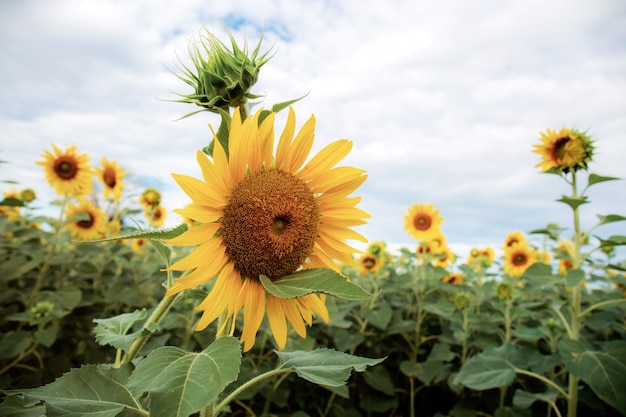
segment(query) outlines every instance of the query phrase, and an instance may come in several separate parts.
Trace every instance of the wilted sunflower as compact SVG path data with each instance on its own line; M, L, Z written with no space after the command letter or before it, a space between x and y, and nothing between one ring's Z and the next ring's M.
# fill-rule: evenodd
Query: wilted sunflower
M45 150L43 154L44 160L36 163L44 167L46 178L50 185L56 190L59 195L68 195L73 196L82 195L90 193L93 185L93 169L89 164L89 158L87 154L78 154L75 144L63 151L53 144L54 153Z
M280 137L274 158L274 113L270 114L259 124L260 111L242 121L237 109L231 121L228 140L229 158L217 139L211 160L201 152L196 153L205 181L173 173L175 180L194 202L176 213L201 223L170 242L177 245L190 246L199 245L193 252L170 267L175 271L195 270L177 281L167 294L171 295L204 283L217 276L210 293L197 308L203 312L196 329L203 330L224 312L234 320L243 307L243 327L240 339L244 345L244 351L251 349L265 313L278 347L284 348L287 337L286 319L301 337L307 336L304 322L311 326L313 316L318 315L326 322L329 317L323 299L315 293L292 299L282 299L266 292L259 279L262 274L273 281L303 268L327 267L340 272L335 260L347 264L353 262L352 254L358 251L346 244L346 239L367 240L350 227L364 223L369 214L355 207L361 197L347 197L367 179L364 171L350 167L333 167L349 153L353 143L347 140L338 140L327 146L305 164L313 144L315 121L313 116L304 124L295 138L295 114L290 107L285 128Z
M541 168L543 172L554 170L561 172L567 172L570 170L586 169L588 163L592 158L594 148L590 137L584 133L573 129L562 128L559 132L548 128L545 133L541 132L541 142L534 146L533 152L540 155L543 159L535 166Z
M405 229L411 237L427 242L441 234L439 227L443 221L443 217L439 216L439 210L434 209L434 204L420 204L414 203L409 209L408 214L404 216L405 222Z
M123 168L118 167L116 161L109 162L107 158L103 157L101 160L102 167L95 167L96 173L99 179L104 185L103 193L105 197L113 198L114 201L119 201L121 196L122 189L124 188L123 179L125 172Z
M97 208L88 200L82 200L77 205L69 204L65 213L67 220L66 229L71 232L74 237L85 240L100 238L105 231L106 225L106 215L101 209Z
M538 255L535 249L531 247L526 243L519 244L505 251L504 258L504 272L508 274L512 277L521 277L529 266L538 261Z

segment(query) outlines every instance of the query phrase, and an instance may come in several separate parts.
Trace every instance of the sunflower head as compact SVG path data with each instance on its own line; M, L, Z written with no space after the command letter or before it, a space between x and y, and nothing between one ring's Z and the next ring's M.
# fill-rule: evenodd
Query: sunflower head
M101 160L101 167L96 167L96 173L98 178L104 186L103 193L105 197L111 198L116 202L120 200L122 190L124 185L122 180L125 174L124 169L118 167L116 161L109 162L105 156Z
M104 234L106 226L106 215L100 208L96 208L89 200L83 200L76 204L69 204L65 212L67 220L66 228L73 236L83 240L95 239L99 238Z
M504 272L508 274L512 277L521 277L530 266L538 261L538 254L536 250L527 244L521 244L511 248L511 249L505 251L504 268Z
M230 107L243 106L249 98L255 98L260 97L250 93L251 87L257 82L260 69L272 56L268 56L271 50L259 55L262 38L249 56L247 42L241 50L231 33L227 30L231 43L232 51L213 34L205 28L198 38L191 40L188 46L189 56L193 64L194 69L190 69L181 62L184 74L177 76L193 88L194 92L190 94L178 94L181 98L177 102L191 103L195 104L204 110L217 113L226 110Z
M30 203L36 199L36 195L35 191L29 188L27 189L23 189L20 193L20 199L26 204Z
M44 161L38 161L37 164L44 167L46 178L50 185L56 190L59 195L80 196L90 193L93 185L93 169L89 163L89 158L87 154L79 154L74 145L65 150L62 150L53 144L53 153L45 150L43 155Z
M456 292L454 295L453 302L457 310L464 310L470 307L471 303L471 296L469 293L463 292Z
M536 166L541 168L543 172L548 172L565 173L582 169L586 170L588 164L592 159L594 148L593 142L590 136L583 132L573 129L564 128L559 131L549 129L541 133L540 143L534 146L533 152L539 154L542 159Z
M367 254L362 255L358 262L359 270L364 274L371 272L375 274L379 272L382 267L383 262L382 258L379 258L371 254L365 253Z
M158 205L154 207L148 206L144 208L144 215L149 225L155 227L160 227L164 225L166 214L166 210L162 205Z
M140 204L146 208L154 208L160 205L161 201L161 195L159 191L153 188L147 188L141 195L139 200Z
M507 234L504 245L504 249L509 249L519 244L523 244L526 243L526 239L524 235L521 231L514 231Z
M404 228L410 236L428 243L430 241L434 238L441 235L440 226L444 219L439 214L439 210L434 209L434 204L419 204L415 203L408 209L408 214L404 216L405 224Z
M464 282L464 278L462 274L458 272L454 273L451 273L451 274L447 276L442 278L441 281L446 284L450 284L457 285L461 284Z
M356 207L360 197L349 197L365 180L364 170L334 166L350 152L351 141L341 140L331 143L306 162L313 144L315 117L309 118L295 137L295 113L290 108L286 126L275 149L274 144L274 113L260 120L261 110L253 116L242 119L239 111L235 110L229 130L227 155L221 141L215 140L212 158L199 151L196 156L203 174L203 180L173 173L175 180L192 200L191 204L174 212L196 221L196 225L169 243L197 247L194 251L171 266L173 271L194 270L179 279L167 293L171 295L215 279L211 291L198 308L204 312L196 328L201 331L225 312L234 324L239 313L243 309L243 326L241 336L245 351L251 349L260 325L265 314L279 348L284 348L287 337L287 320L301 338L306 336L305 323L311 325L315 315L328 322L328 315L323 296L313 293L291 299L283 299L266 292L260 280L260 275L275 281L302 269L317 268L330 268L340 273L339 263L351 264L356 250L345 242L349 239L368 241L351 228L364 222L369 215ZM233 335L235 328L221 329Z
M381 241L373 241L368 247L366 251L366 253L370 254L376 257L380 257L385 253L386 249L386 243Z

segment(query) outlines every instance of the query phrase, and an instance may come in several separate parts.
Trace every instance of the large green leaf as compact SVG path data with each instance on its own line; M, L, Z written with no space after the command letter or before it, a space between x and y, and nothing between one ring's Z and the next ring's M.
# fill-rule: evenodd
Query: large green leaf
M280 360L280 364L279 369L293 369L302 378L317 384L331 386L339 386L345 384L353 368L356 372L363 372L367 366L373 366L383 361L386 358L376 359L366 358L352 355L326 348L322 348L307 352L303 351L285 352L276 352Z
M454 383L464 385L469 388L477 390L485 390L498 387L504 387L510 385L515 378L516 374L515 367L509 359L511 347L507 345L495 348L490 348L475 356L465 363L455 378Z
M93 365L88 365L77 369L73 369L50 384L32 389L20 391L15 390L9 393L16 393L21 392L25 398L25 402L37 400L44 401L47 417L116 417L123 409L139 410L143 411L138 401L121 381L113 376L116 372L104 371Z
M330 269L324 268L317 268L300 271L293 274L287 275L275 281L273 281L264 276L260 276L261 282L266 290L273 295L280 298L294 298L313 293L323 293L351 300L362 300L369 299L374 296L367 292L357 285L349 281L344 277Z
M438 382L446 378L449 371L450 365L438 360L430 360L430 359L424 362L414 362L407 360L400 362L400 369L402 373L408 376L412 376L418 378L423 384L428 385L434 382Z
M513 399L513 404L518 407L525 408L530 407L534 402L539 401L545 401L543 402L554 404L558 396L558 392L553 389L549 389L545 392L533 393L519 389L516 389Z
M559 344L559 350L567 370L588 384L597 396L626 416L626 368L626 342L621 340L612 341L606 344L602 351L594 351L586 349L580 342L569 339L563 339Z
M147 316L146 310L142 309L130 313L126 313L113 317L105 319L95 319L93 320L97 325L94 330L97 342L103 345L108 344L118 349L127 351L134 340L143 335L142 329L128 335L127 333L136 322L145 320Z
M589 200L587 196L569 197L564 195L560 198L562 199L556 200L556 201L565 203L575 210L576 209L581 205L588 203L589 203Z
M200 410L209 405L223 390L228 384L237 379L241 360L240 345L236 339L231 337L221 337L200 353L188 352L176 347L165 346L153 351L139 363L129 380L129 387L138 393L148 392L150 417L161 417L187 416Z

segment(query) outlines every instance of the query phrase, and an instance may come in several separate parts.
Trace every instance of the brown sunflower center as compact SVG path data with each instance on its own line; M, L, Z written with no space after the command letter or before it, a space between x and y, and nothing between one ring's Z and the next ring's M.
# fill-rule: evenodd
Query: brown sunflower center
M376 259L372 257L366 257L363 261L363 265L366 270L371 270L375 268L376 264Z
M246 177L232 192L230 200L224 211L221 223L220 234L226 249L226 253L236 269L244 278L255 278L264 275L273 280L294 272L299 268L312 251L317 235L319 223L319 208L310 189L302 180L291 174L278 169L269 169L254 173Z
M73 157L69 156L61 156L55 160L53 169L56 175L60 178L64 180L70 180L74 178L77 174L78 170L78 163Z
M103 182L110 188L115 188L116 182L116 174L114 169L110 167L108 167L104 169L102 176Z
M516 266L522 266L526 264L527 262L527 255L523 253L516 253L512 258L512 264Z
M432 220L430 216L425 214L420 213L415 216L413 220L414 227L418 230L423 231L429 230L431 226L432 222Z
M90 218L84 220L80 220L76 223L78 227L86 229L90 229L93 225L95 221L95 220L94 216L90 213L82 213Z
M566 154L566 147L567 143L572 139L568 136L565 137L557 139L554 145L554 150L553 152L555 159L560 160L564 158Z

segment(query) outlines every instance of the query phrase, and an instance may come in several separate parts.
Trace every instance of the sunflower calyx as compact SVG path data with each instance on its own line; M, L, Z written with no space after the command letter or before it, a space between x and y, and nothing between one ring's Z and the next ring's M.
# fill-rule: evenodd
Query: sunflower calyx
M237 44L231 33L227 31L232 47L232 51L213 34L205 28L198 38L189 41L188 49L193 68L189 68L179 60L183 75L174 74L179 78L194 89L193 93L187 94L174 93L183 98L174 101L178 102L195 104L203 109L188 114L182 117L186 117L201 111L208 111L219 114L231 107L244 106L248 99L261 97L250 93L251 87L257 82L260 69L274 54L270 55L271 49L260 55L259 53L262 37L250 55L248 55L247 41L242 50Z

